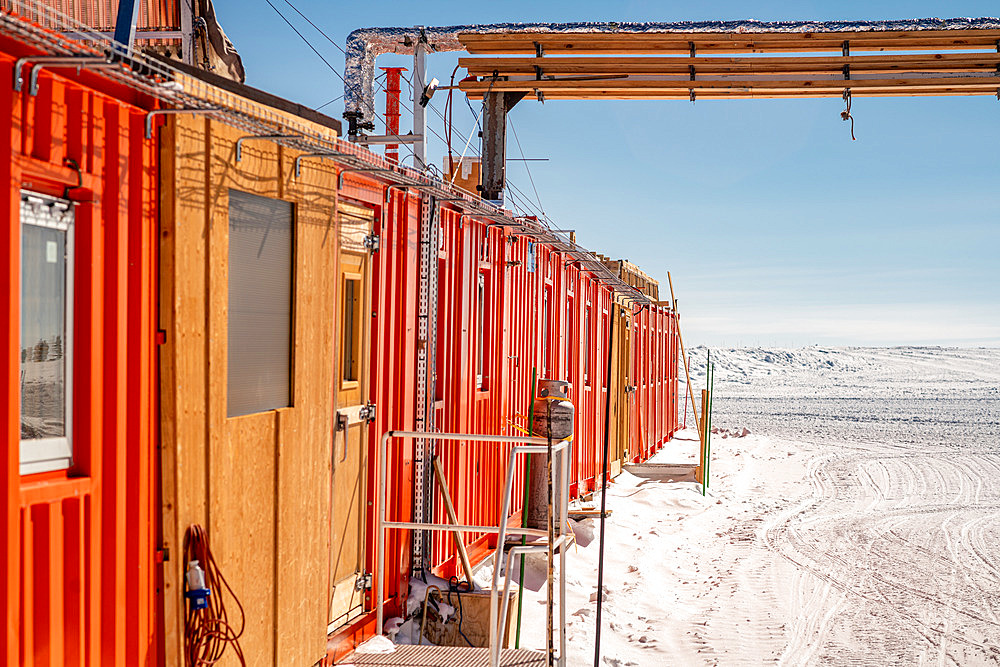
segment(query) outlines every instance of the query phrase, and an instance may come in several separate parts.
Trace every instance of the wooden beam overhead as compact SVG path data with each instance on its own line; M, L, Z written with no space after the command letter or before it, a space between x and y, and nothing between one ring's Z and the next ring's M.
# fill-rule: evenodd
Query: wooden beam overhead
M670 99L756 97L840 97L847 88L856 96L1000 95L1000 29L943 29L806 32L551 32L461 33L458 38L472 54L531 54L535 57L461 57L459 63L471 75L458 86L471 98L481 98L486 90L529 93L544 99ZM757 55L770 53L802 55Z
M888 31L772 32L749 32L731 33L709 32L616 32L594 33L551 32L461 33L457 37L470 54L535 54L539 45L546 54L689 54L693 45L697 54L793 52L840 52L845 41L849 43L851 51L920 50L952 50L995 49L1000 30L975 29L929 30Z
M697 75L728 74L813 74L842 72L845 65L849 66L851 72L886 73L913 71L944 72L974 72L995 71L1000 65L1000 53L936 53L932 54L902 54L857 56L754 57L663 57L655 56L639 57L631 56L613 57L510 57L506 58L472 57L459 58L459 66L465 68L470 76L491 77L495 71L501 77L512 76L537 75L539 67L544 77L564 75L653 75L688 74L693 66Z
M697 96L764 97L770 94L795 94L801 96L840 96L846 88L854 95L880 96L885 95L927 96L963 92L967 94L996 94L1000 87L1000 75L974 77L941 77L940 76L843 80L834 78L810 79L753 80L749 79L643 79L639 78L621 79L580 80L462 81L460 88L471 98L480 98L489 89L495 92L502 91L542 92L546 98L557 99L627 98L670 99L688 97L692 90Z

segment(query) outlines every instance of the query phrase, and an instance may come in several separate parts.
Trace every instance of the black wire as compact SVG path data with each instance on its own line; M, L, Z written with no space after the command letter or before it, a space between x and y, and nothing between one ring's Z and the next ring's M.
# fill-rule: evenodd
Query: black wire
M325 38L346 56L346 51L336 42L331 38L320 28L298 9L288 0L283 1L290 7Z
M449 578L448 604L451 605L451 595L452 591L456 594L458 614L458 631L462 638L467 642L469 646L474 646L462 630L462 622L464 614L462 607L461 596L461 592L468 592L472 590L472 586L471 582L465 581L460 581L456 575Z
M332 64L317 50L311 43L277 8L270 0L264 0L285 22L300 38L327 66L331 70L339 77L346 87L347 85L344 76L334 68Z

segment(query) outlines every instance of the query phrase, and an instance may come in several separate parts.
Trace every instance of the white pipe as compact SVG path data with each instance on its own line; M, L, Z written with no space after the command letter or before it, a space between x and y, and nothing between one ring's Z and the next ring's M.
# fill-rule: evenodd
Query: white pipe
M426 108L421 104L421 100L425 86L426 57L426 44L421 33L414 48L414 57L412 93L413 134L421 136L419 140L414 142L413 147L415 168L422 171L426 168L426 139L425 122Z

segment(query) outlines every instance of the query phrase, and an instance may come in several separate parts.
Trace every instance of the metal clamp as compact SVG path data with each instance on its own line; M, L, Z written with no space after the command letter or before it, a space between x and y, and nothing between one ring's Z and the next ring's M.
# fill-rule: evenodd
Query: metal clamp
M204 113L210 113L220 111L218 108L193 109L157 109L149 111L146 116L145 123L145 137L148 139L152 138L153 117L159 115L189 113L195 114Z
M257 139L269 140L272 139L278 139L301 138L301 135L269 134L271 135L250 135L242 137L236 140L235 158L236 162L240 162L242 157L242 142L246 140Z
M105 57L89 56L31 56L19 58L14 64L14 80L13 87L15 92L21 92L23 85L24 79L21 73L24 66L29 63L34 63L29 76L29 95L34 96L38 94L38 78L40 70L45 67L69 67L76 68L78 72L82 69L88 67L102 67L115 66L116 64Z

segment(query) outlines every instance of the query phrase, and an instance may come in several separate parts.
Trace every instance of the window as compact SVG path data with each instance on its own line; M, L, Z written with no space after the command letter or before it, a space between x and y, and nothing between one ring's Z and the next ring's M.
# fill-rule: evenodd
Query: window
M70 203L25 191L20 197L21 239L20 423L20 474L28 474L68 468L72 462L72 402L71 371L72 367L73 239L73 212Z
M573 314L573 306L574 300L571 292L567 297L566 306L566 318L565 329L566 333L565 342L565 361L564 378L567 382L572 380L572 340L578 340L578 332L574 329Z
M291 382L293 211L290 203L234 190L229 190L229 255L227 416L232 417L291 406Z
M356 382L359 378L360 349L361 297L361 283L360 276L356 276L352 275L345 275L343 287L342 321L343 327L341 342L343 354L342 361L342 380L346 382Z
M540 338L541 340L541 367L544 378L552 378L551 370L550 339L549 307L550 303L551 288L546 286L543 291L542 316L540 325L542 329Z
M585 344L583 349L584 363L584 384L590 387L591 381L591 358L592 354L591 343L592 338L591 329L591 303L587 302L585 310L584 335Z
M486 273L481 270L478 274L477 287L477 348L476 371L476 385L479 390L484 391L488 390L487 364L489 340L487 319L489 312L488 303L488 284Z

